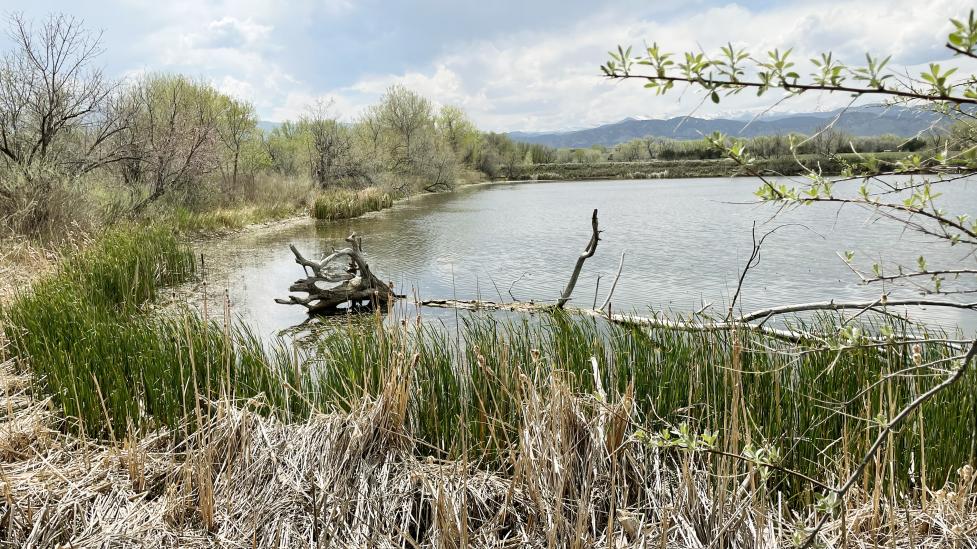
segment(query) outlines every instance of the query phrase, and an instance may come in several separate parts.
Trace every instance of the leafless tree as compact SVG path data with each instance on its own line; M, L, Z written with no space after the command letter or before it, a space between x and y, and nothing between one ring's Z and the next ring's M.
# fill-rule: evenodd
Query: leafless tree
M48 216L47 203L55 186L102 166L123 160L126 156L126 149L118 147L117 135L128 127L132 113L118 104L117 83L108 81L94 64L101 51L99 34L87 31L80 20L62 15L53 15L36 25L19 14L9 16L9 34L13 47L0 60L0 159L8 174L0 182L0 198L8 204L20 204L29 211L19 211L18 215L32 219L31 224L43 222Z
M312 177L323 187L329 183L357 176L360 172L353 157L353 144L350 130L329 114L330 104L321 102L317 102L309 108L308 114L301 120L309 134L310 160L311 164L310 169Z
M101 71L90 67L100 52L99 37L86 32L78 20L61 16L51 16L37 29L20 15L16 14L11 17L10 35L15 45L14 50L4 56L0 71L0 151L8 165L16 166L27 178L32 176L34 168L62 151L66 134L84 124L99 110L110 95L112 87L106 83Z
M135 201L132 212L138 213L167 194L178 189L185 189L204 175L216 169L218 140L217 129L217 115L213 90L182 77L157 76L148 78L133 89L130 98L139 112L128 134L130 147L138 157L141 176L139 183L148 187L144 195Z

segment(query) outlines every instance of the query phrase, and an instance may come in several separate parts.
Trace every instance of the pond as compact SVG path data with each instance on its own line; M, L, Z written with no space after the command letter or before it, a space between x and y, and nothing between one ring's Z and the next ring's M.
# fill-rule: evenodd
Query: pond
M853 249L857 262L868 271L874 261L914 266L921 252L932 266L975 267L965 250L903 232L900 226L856 207L808 206L777 214L773 206L754 203L757 181L748 177L668 180L517 183L479 185L444 194L416 197L387 210L344 222L325 223L308 220L275 229L251 231L197 246L208 267L206 276L210 291L227 289L232 311L261 333L268 335L302 322L307 317L301 307L275 304L274 297L286 297L288 284L303 276L287 245L294 244L308 257L322 257L345 245L343 239L353 231L363 236L363 246L371 265L381 279L393 281L398 292L422 298L553 301L559 296L577 257L589 239L591 210L598 208L602 238L595 256L586 263L572 302L579 306L592 307L598 283L601 302L615 275L621 255L625 251L624 269L612 302L613 310L648 314L652 309L687 313L707 308L722 315L752 249L751 229L756 222L758 236L781 226L763 245L760 263L748 274L742 293L743 312L765 307L820 300L877 300L882 286L864 285L835 253ZM977 213L977 181L947 183L939 200L953 213ZM913 310L914 317L935 324L973 331L977 322L966 310ZM426 309L425 316L444 319L455 313ZM918 297L918 292L902 289L893 296Z

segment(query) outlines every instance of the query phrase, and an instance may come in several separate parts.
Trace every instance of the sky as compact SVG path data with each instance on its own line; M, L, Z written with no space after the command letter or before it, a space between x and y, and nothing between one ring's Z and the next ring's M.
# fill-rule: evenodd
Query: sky
M393 84L403 84L441 105L461 106L481 129L496 131L548 131L584 128L632 117L642 118L748 116L772 107L781 112L828 110L848 104L850 98L839 94L806 95L778 104L778 96L738 95L715 106L690 89L657 98L636 81L613 82L601 77L599 67L618 44L641 46L656 42L670 51L697 50L715 51L727 42L759 53L775 47L793 48L799 62L829 49L845 62L860 62L866 52L892 54L891 66L913 74L928 61L957 64L943 47L952 17L964 17L973 6L967 0L888 0L775 2L763 0L738 2L710 1L445 0L386 1L370 0L110 0L106 1L0 0L0 13L20 12L34 21L56 12L82 18L87 28L103 33L100 63L114 78L134 78L153 72L178 72L209 81L224 92L253 103L263 121L295 119L317 100L331 101L334 116L351 121ZM10 42L4 35L0 40L5 50Z

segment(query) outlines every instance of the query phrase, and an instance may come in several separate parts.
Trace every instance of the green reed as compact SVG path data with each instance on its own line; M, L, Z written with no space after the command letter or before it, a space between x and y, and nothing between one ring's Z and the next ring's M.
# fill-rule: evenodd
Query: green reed
M345 189L331 189L323 192L316 196L311 208L312 217L322 220L336 220L353 218L368 212L377 211L391 207L394 203L391 194L375 187L371 187L357 191Z

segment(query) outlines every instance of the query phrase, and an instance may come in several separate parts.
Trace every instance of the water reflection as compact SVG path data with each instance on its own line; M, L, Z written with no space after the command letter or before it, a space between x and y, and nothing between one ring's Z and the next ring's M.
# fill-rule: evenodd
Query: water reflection
M271 334L307 320L303 307L274 304L274 297L286 297L288 285L303 275L287 246L293 242L308 257L324 257L352 231L362 235L365 253L380 278L394 282L397 291L413 297L512 300L555 300L589 234L590 210L599 208L603 238L596 254L586 265L577 286L574 303L591 307L600 277L603 294L613 278L621 252L627 250L626 264L613 301L615 311L661 309L690 312L711 303L714 311L721 312L752 249L750 231L755 220L762 231L787 224L766 242L760 262L746 280L741 301L744 310L811 300L876 300L882 287L861 285L835 252L854 249L857 258L913 264L922 249L931 263L974 261L948 246L903 233L895 223L873 221L868 212L854 208L803 207L771 219L773 208L750 204L757 183L749 179L715 179L504 184L463 189L452 194L419 197L386 211L339 223L302 222L277 230L261 230L198 246L210 267L207 277L210 288L228 289L232 310L254 326L258 333ZM953 212L977 212L977 197L972 182L962 181L945 186L942 199ZM967 311L916 310L915 314L929 322L973 330L977 323ZM397 318L412 318L417 314L408 301L400 300ZM424 316L452 323L452 311L426 310Z

